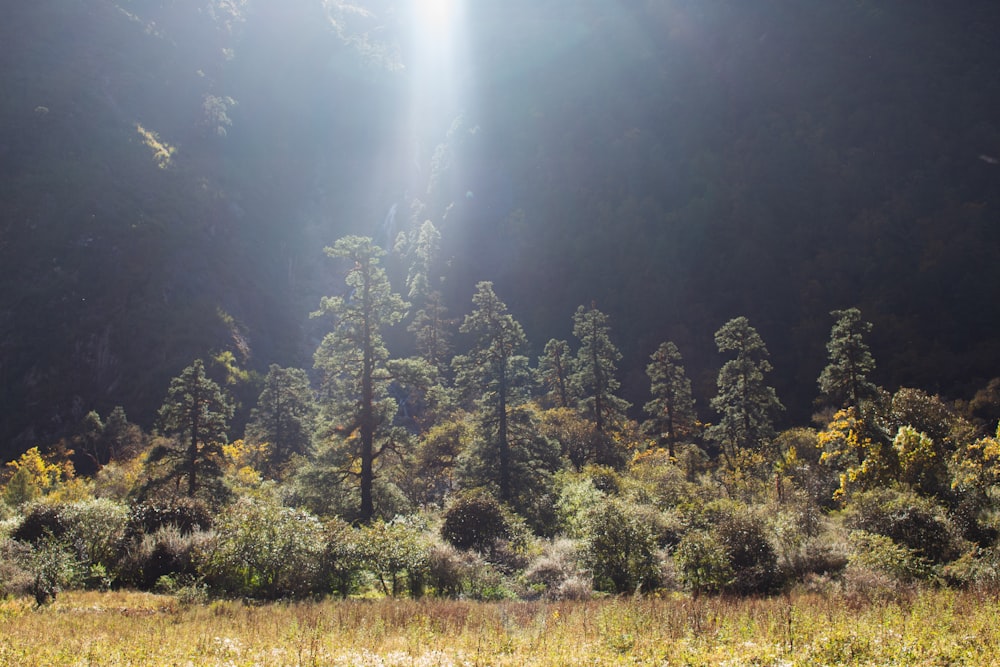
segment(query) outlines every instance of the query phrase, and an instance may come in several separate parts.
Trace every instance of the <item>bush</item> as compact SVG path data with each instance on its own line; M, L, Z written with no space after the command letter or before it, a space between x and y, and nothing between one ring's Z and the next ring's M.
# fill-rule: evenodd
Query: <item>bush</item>
M887 575L900 582L906 583L930 579L935 573L933 565L915 550L897 543L889 537L860 530L852 531L849 538L851 549L850 566L865 568Z
M682 583L697 596L704 593L718 593L733 582L734 575L727 551L714 535L705 531L692 531L684 536L673 553L673 557Z
M764 523L744 509L731 515L720 523L715 530L716 539L724 546L732 573L732 580L724 586L724 591L740 595L767 594L774 592L782 585L777 570L777 557L767 537Z
M592 572L595 589L617 593L628 593L654 590L660 586L659 569L657 559L657 546L649 524L642 519L636 508L618 499L612 499L595 508L589 517L583 560Z
M137 541L132 542L119 569L119 579L122 583L145 590L153 590L163 577L172 577L179 580L183 579L194 580L200 576L200 568L205 555L214 549L215 534L210 532L197 531L185 534L176 526L168 525L149 535L144 535Z
M383 593L394 596L401 594L405 585L413 596L422 595L426 564L427 545L425 537L421 529L402 520L396 520L388 523L379 521L361 529L358 552L362 564L376 579Z
M550 600L571 599L582 599L588 597L591 586L588 576L581 570L577 552L577 544L571 540L561 539L547 544L542 553L529 563L522 576L526 589L526 596L531 597L540 596Z
M11 534L12 539L27 543L34 544L46 539L61 539L66 535L67 529L63 513L64 506L60 504L52 504L42 502L29 505L20 523Z
M107 499L98 499L63 505L62 521L67 531L66 535L72 541L80 561L93 568L103 568L110 576L110 570L117 566L124 551L129 513L126 506Z
M319 588L319 565L324 553L323 527L315 517L305 512L281 506L276 501L242 498L224 512L216 522L214 547L203 566L206 582L227 594L266 599L299 598L312 594Z
M333 519L324 526L324 549L321 561L321 587L324 592L333 592L345 598L359 586L362 570L362 563L360 551L360 532L341 519Z
M853 529L884 536L914 552L919 557L938 564L951 561L961 553L961 541L943 509L930 499L921 497L912 492L887 489L878 489L856 494L845 510L847 527Z
M500 504L491 496L482 492L473 492L460 495L453 500L445 511L441 532L441 537L457 548L466 550L473 549L483 553L493 550L498 541L511 537L511 527L507 517Z
M212 513L205 503L198 500L180 497L164 501L146 501L133 506L129 517L128 528L130 537L137 538L144 534L150 535L167 526L176 527L181 534L189 534L198 531L209 531L212 526Z

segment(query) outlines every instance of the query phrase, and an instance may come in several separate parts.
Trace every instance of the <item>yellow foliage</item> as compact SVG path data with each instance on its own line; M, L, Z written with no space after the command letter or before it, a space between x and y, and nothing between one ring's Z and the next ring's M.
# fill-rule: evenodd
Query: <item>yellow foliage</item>
M37 447L32 447L17 459L6 464L11 473L7 483L4 488L4 499L8 504L17 505L46 495L57 489L61 483L74 478L74 470L71 461L55 462L47 459L42 455Z
M159 168L164 169L170 166L173 157L176 152L176 148L161 140L156 132L148 130L141 125L137 123L136 128L145 145L152 151L153 158Z

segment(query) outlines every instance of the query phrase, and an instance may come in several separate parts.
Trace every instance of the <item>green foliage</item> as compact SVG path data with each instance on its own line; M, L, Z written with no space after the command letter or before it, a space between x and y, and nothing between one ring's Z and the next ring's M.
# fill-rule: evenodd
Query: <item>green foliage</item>
M713 531L719 544L723 545L732 573L732 580L723 587L724 591L741 595L754 595L774 593L782 584L777 569L777 556L768 538L768 531L763 520L746 510L734 512L723 520Z
M922 556L920 551L906 546L885 535L872 533L862 530L855 530L850 535L851 550L850 559L851 566L866 568L888 575L894 579L903 583L929 579L936 575L931 562Z
M492 283L484 281L477 284L473 300L474 310L465 317L459 332L473 336L473 346L468 354L456 356L453 360L457 385L469 396L476 396L476 411L482 448L479 455L484 473L497 485L500 500L506 502L512 500L514 493L514 447L511 424L511 411L527 400L530 377L526 358L521 353L527 342L522 327L507 310L507 306L494 293Z
M427 562L428 545L422 528L400 519L389 522L377 521L361 529L357 553L363 567L374 576L382 593L386 595L397 596L403 593L405 587L416 598L423 593Z
M856 308L832 311L831 315L836 318L827 347L830 362L824 369L819 377L818 382L821 393L836 406L843 407L853 407L861 411L862 403L876 394L876 388L868 379L868 375L875 367L875 362L863 338L873 329L871 323L861 320L861 312Z
M327 591L346 598L360 586L363 564L360 553L360 545L361 531L340 519L332 519L324 525L324 548L319 566L321 591Z
M558 408L568 408L572 407L571 399L577 397L571 391L570 381L574 366L574 360L568 344L565 340L551 339L545 345L543 353L539 358L535 374L537 383L543 388L543 400L547 406Z
M347 235L325 250L332 259L345 260L348 268L344 279L349 291L346 296L324 297L315 316L328 315L333 318L333 329L323 339L314 356L315 367L320 373L320 396L325 424L324 436L339 440L345 457L343 470L357 477L360 493L359 519L368 523L375 515L373 493L376 460L401 442L401 434L392 427L397 405L388 394L389 377L386 367L389 356L383 337L384 330L402 320L407 305L392 289L380 259L384 253L370 238Z
M656 541L649 525L631 504L619 499L611 499L596 506L589 515L587 535L584 540L583 561L592 573L595 589L617 593L630 593L655 590L661 585Z
M310 514L282 506L273 500L242 498L224 511L215 524L215 541L212 551L206 555L203 573L208 584L227 594L258 598L305 597L318 588L319 568L324 552L324 531L319 521Z
M684 536L672 554L678 568L680 578L684 585L696 595L707 593L718 593L733 582L734 574L726 548L714 534L704 531L691 531Z
M672 458L675 454L675 448L678 442L691 438L696 434L698 426L695 404L691 391L691 383L684 370L681 354L674 343L669 341L661 344L651 356L651 362L645 370L650 380L652 400L645 404L644 410L651 418L643 425L645 432L656 437L659 445L667 449Z
M218 502L224 499L228 492L222 481L222 447L227 441L227 430L234 411L233 404L216 383L206 376L203 360L198 359L171 381L167 396L159 411L160 428L171 441L155 446L150 452L146 462L150 477L143 492L148 493L173 482L180 488L183 483L183 493L190 498L204 497L213 502Z
M607 433L619 426L624 420L629 403L615 394L621 385L617 377L617 362L621 360L621 353L611 340L608 316L592 305L588 310L581 304L573 315L573 333L581 343L569 381L575 395L579 397L580 410L595 424L598 433ZM619 455L610 448L603 448L595 453L595 462L607 464L620 464Z
M485 554L496 548L497 542L511 537L511 526L507 516L499 502L489 494L482 492L467 492L453 498L444 512L441 533L442 538L457 548L465 550L475 550Z
M282 368L272 363L264 380L264 388L258 399L257 406L252 410L246 429L246 439L253 443L268 445L266 466L263 472L270 477L278 478L293 456L306 456L312 452L312 437L315 426L316 406L307 375L304 370L293 368Z
M957 557L962 549L961 541L943 508L930 499L922 497L911 491L899 491L891 489L878 489L854 495L845 508L845 523L849 528L887 537L902 547L911 551L919 558L938 564L947 562Z
M735 358L728 361L720 369L717 380L718 393L710 405L720 416L720 420L709 429L708 436L718 444L729 466L739 468L745 455L750 452L763 452L770 446L774 433L773 421L777 412L783 409L773 388L765 384L765 376L773 368L768 360L769 354L762 339L744 316L729 321L715 333L715 340L720 353L735 352Z

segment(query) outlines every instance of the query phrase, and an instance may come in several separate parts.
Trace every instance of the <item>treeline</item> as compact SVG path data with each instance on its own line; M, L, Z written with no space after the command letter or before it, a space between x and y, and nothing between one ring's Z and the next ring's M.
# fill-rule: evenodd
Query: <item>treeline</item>
M314 315L325 327L310 370L272 366L263 378L241 369L231 353L193 362L172 380L152 431L129 422L124 410L88 414L74 436L44 450L35 447L6 465L0 533L0 591L33 594L41 604L67 586L130 586L201 598L208 594L271 598L360 593L571 598L669 588L700 593L769 594L799 586L879 596L922 581L994 587L999 560L996 492L1000 476L1000 381L993 382L968 403L950 403L915 389L886 390L869 380L876 363L866 339L872 328L856 308L834 311L813 426L776 430L782 402L767 378L772 369L766 344L745 316L731 319L714 334L724 360L708 410L695 404L679 347L665 340L648 360L650 395L639 421L619 393L618 352L609 318L593 304L578 306L572 318L573 341L550 339L538 359L529 359L526 332L488 281L476 284L469 313L455 318L443 306L440 234L430 221L398 237L399 290L383 265L384 252L369 238L348 235L326 250L345 280L341 293L323 299ZM249 413L242 439L230 440L237 408ZM394 355L387 341L413 353ZM253 406L237 404L255 394Z

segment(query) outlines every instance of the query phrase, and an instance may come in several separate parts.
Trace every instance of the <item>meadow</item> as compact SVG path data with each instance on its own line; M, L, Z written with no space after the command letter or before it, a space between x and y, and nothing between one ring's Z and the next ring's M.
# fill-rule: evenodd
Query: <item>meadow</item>
M681 596L610 598L571 602L490 602L396 599L250 604L234 600L185 605L172 596L122 592L66 592L49 606L39 608L23 597L0 602L0 665L34 666L133 665L304 666L308 665L413 667L481 665L781 665L1000 665L1000 602L995 597L960 591L923 589L885 600L870 600L812 593L763 599L735 599Z

